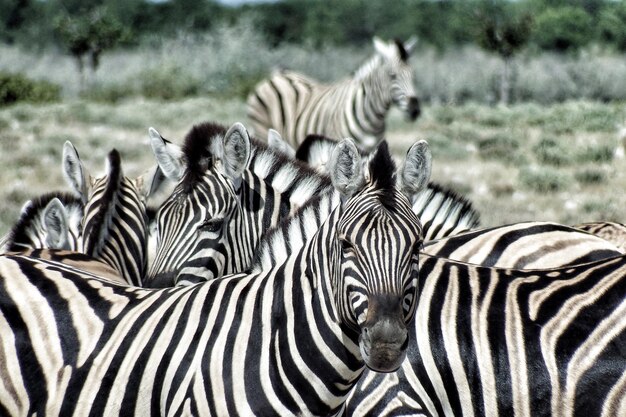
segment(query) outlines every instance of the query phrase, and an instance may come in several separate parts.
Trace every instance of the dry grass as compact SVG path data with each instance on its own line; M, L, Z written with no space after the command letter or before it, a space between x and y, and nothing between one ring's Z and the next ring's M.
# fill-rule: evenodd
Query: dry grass
M626 117L626 106L619 104L600 104L592 102L570 102L547 107L529 104L500 108L471 104L456 107L440 106L425 107L424 115L414 124L405 123L398 112L391 112L388 137L394 152L400 155L417 139L425 138L430 142L434 156L433 179L451 186L471 199L481 213L483 224L487 226L526 220L552 220L570 224L586 221L607 220L626 222L622 209L626 203L626 173L623 144L618 132ZM4 233L16 219L20 208L26 200L46 191L67 189L61 173L61 154L63 142L68 139L76 146L88 169L95 173L103 171L105 154L114 147L122 153L126 173L131 176L139 174L154 162L147 138L147 127L154 126L167 138L179 142L193 123L210 120L226 124L245 120L245 104L239 99L196 98L175 102L134 99L113 105L83 101L72 101L51 105L18 105L0 110L0 197L3 203L0 209L0 234Z

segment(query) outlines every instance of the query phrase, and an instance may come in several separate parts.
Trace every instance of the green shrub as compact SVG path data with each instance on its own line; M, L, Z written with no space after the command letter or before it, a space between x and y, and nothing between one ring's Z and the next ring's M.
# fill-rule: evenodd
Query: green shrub
M478 141L478 149L481 157L487 159L497 159L510 160L516 155L516 151L520 148L520 141L509 133L497 133L493 135L482 139Z
M593 30L593 19L583 8L570 6L555 7L548 8L537 16L535 22L535 27L533 33L533 39L541 48L551 50L560 51L575 50L585 45L591 38L591 34Z
M582 184L598 184L604 182L607 178L605 171L595 168L586 168L575 173L574 176L577 181Z
M556 166L562 166L570 164L573 160L573 156L570 149L562 144L554 137L544 137L532 149L534 154L540 162Z
M9 105L20 101L35 102L47 102L59 100L61 90L60 86L51 83L46 81L40 81L32 80L20 74L9 73L5 72L0 72L0 105Z
M109 103L116 103L124 99L138 94L131 86L124 84L112 84L114 85L100 86L93 87L81 93L81 98L82 98L98 102Z
M457 160L461 160L468 157L468 152L464 144L447 136L447 135L439 133L434 133L429 135L427 139L430 148L435 158Z
M578 154L578 160L582 162L607 163L612 161L614 156L614 147L610 145L602 144L596 145L588 145L583 148Z
M153 69L142 72L139 78L139 86L140 92L144 97L168 100L198 95L201 88L201 81L193 79L180 68L170 67L166 68Z
M570 181L568 177L559 171L552 168L542 167L544 168L523 168L520 172L519 179L522 184L528 188L541 193L561 191L568 188Z

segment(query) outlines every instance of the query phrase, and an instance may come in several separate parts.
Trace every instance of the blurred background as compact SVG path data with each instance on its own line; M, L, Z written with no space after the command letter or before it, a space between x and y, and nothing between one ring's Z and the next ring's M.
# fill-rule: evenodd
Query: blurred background
M480 212L484 226L524 220L554 220L564 223L601 220L626 221L626 168L623 160L626 129L626 2L610 0L427 1L423 0L374 1L370 0L320 1L288 0L267 2L167 0L0 0L0 234L16 220L22 203L41 192L66 189L61 173L62 142L70 139L93 172L101 172L105 154L115 146L121 151L129 174L135 176L154 162L147 140L147 127L154 126L167 138L180 142L192 124L206 120L246 123L245 96L275 67L289 68L326 82L346 77L373 54L372 37L405 40L416 34L420 41L410 60L424 114L414 123L405 122L399 113L390 113L387 137L394 151L400 156L416 139L428 139L434 154L433 180L449 186L469 198Z

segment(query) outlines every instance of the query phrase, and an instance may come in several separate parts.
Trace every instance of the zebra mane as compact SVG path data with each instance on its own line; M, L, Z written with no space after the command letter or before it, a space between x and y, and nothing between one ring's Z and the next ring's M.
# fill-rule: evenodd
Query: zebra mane
M321 151L322 155L326 156L330 156L330 154L334 148L338 143L338 141L330 137L319 134L308 134L303 142L297 148L294 158L301 161L311 162L311 156L317 151ZM357 148L361 156L367 156L369 153L358 147Z
M213 144L217 140L221 140L227 130L224 126L214 123L206 122L193 126L186 136L182 148L183 156L186 162L186 171L182 183L183 189L187 193L191 192L192 188L213 165L214 161L214 156L222 156L220 155L214 155L215 150Z
M92 256L98 255L108 231L113 213L116 209L122 178L121 158L119 152L114 148L108 155L108 163L109 167L106 180L106 186L102 197L97 200L97 209L96 213L90 221L86 222L85 229L83 233L85 237L89 236L96 237L96 239L91 238L84 241L84 252ZM94 206L89 208L93 210Z
M394 39L394 42L398 50L400 58L402 62L407 63L409 58L409 54L405 47L403 42L398 39Z
M374 183L379 193L381 204L388 210L392 211L396 210L394 194L396 185L396 165L389 151L387 142L383 140L380 143L368 163L369 167L370 181Z
M320 228L320 223L324 221L320 216L321 208L324 207L325 211L330 211L341 202L340 194L333 188L326 192L317 194L295 211L293 215L283 218L279 224L265 233L260 240L250 265L250 271L257 271L264 270L271 266L281 264L291 255L301 248Z
M77 209L82 213L83 205L81 199L72 193L56 191L46 193L29 200L23 207L19 219L13 226L7 235L6 249L12 251L25 249L21 246L13 246L16 244L30 242L30 237L28 233L31 227L37 227L34 223L41 220L40 216L42 215L45 208L54 198L58 198L66 208L70 211Z
M426 189L417 194L413 201L413 210L421 220L424 227L425 235L425 240L429 240L446 237L454 230L454 234L476 228L480 225L480 216L471 203L466 197L447 187L434 182L430 182ZM434 228L435 223L439 226Z

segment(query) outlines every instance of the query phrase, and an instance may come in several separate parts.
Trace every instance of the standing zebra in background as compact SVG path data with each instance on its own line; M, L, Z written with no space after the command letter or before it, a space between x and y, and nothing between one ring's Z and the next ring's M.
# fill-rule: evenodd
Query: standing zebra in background
M275 72L270 78L261 82L249 96L247 101L249 117L255 134L260 137L267 137L269 128L275 129L295 148L304 140L307 134L316 133L338 138L354 138L357 143L365 148L371 148L382 139L385 131L385 117L392 103L397 106L413 121L421 114L413 83L413 74L408 62L410 54L416 42L413 38L405 44L398 41L387 43L375 37L373 43L377 53L360 68L356 71L354 77L328 85L324 85L297 73L286 71Z
M305 228L309 217L317 215L315 203L270 235L271 244L262 246L268 251L250 273L226 277L193 286L154 290L112 285L87 274L53 262L16 255L0 257L0 362L7 365L0 368L0 414L7 415L255 415L328 415L338 409L366 366L379 371L393 371L401 365L407 345L407 328L414 314L418 276L418 251L421 246L421 227L407 200L395 185L395 167L384 145L366 167L362 167L354 146L347 144L339 152L330 177L344 198L310 240L305 240L296 232ZM266 263L289 253L283 263Z
M125 283L140 287L147 268L147 257L148 221L146 209L146 202L149 197L157 192L164 182L158 165L143 175L131 180L123 174L119 152L115 149L108 154L105 175L98 177L91 176L84 166L74 146L69 141L64 143L63 154L64 177L85 205L82 223L82 252L109 265L116 270Z
M57 192L50 192L29 200L22 208L19 219L12 227L0 244L0 252L17 252L30 249L40 249L45 248L54 249L79 250L80 226L83 215L83 203L71 193Z

